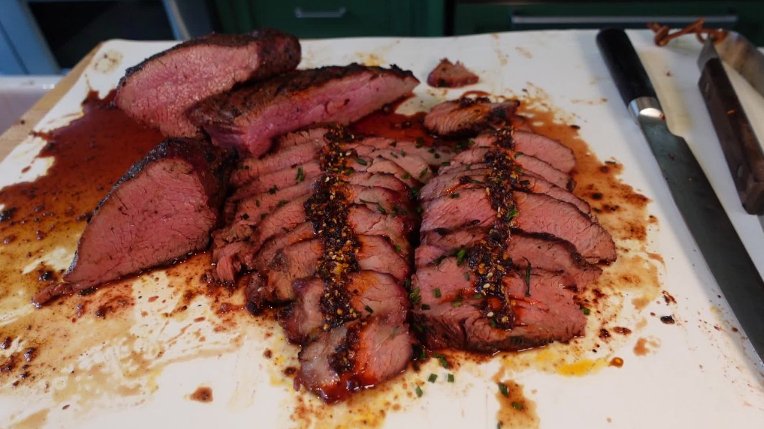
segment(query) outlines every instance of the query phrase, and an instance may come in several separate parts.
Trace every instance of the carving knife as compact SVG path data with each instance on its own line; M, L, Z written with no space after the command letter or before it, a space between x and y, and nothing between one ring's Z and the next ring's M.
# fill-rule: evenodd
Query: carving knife
M684 139L671 133L666 124L664 114L652 84L634 48L625 32L619 29L604 29L597 34L597 44L622 98L626 104L630 113L641 129L668 185L671 195L708 266L758 355L764 360L764 283L703 171Z
M758 215L764 227L764 167L764 153L751 124L738 97L721 60L727 63L739 73L760 95L764 95L764 55L738 33L731 32L721 40L716 42L709 38L705 43L698 60L701 76L698 85L703 97L743 206L748 213Z

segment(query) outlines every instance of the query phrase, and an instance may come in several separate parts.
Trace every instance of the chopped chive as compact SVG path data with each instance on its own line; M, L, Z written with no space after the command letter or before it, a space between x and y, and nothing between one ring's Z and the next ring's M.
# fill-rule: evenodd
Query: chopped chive
M420 147L424 146L424 139L420 137L417 137L416 140L416 145L414 145L418 148L422 148Z
M429 171L429 168L425 168L419 173L419 177L420 179L426 177Z
M436 381L438 376L436 374L432 373L431 373L428 378L428 382L433 383Z
M440 288L436 288L434 289L433 290L433 294L435 298L440 298L442 295Z
M303 168L298 166L296 176L296 181L299 183L303 181L304 181L305 177Z
M454 374L450 373L447 376L447 380L449 383L453 383L455 380Z
M275 185L268 189L268 193L272 195L276 193L278 191L278 187Z
M277 207L279 207L279 208L287 204L289 202L286 200L279 200L277 203Z
M465 258L467 253L465 248L460 248L456 254L457 265L460 266L463 264Z
M463 299L461 296L451 302L451 306L455 308L461 306L463 301Z
M440 165L443 166L449 166L452 164L448 161L444 161L443 163L442 161Z
M389 214L388 213L387 211L381 204L377 203L377 211L382 214L385 215Z
M407 180L412 178L412 176L407 172L402 176L404 180Z
M432 154L436 153L434 147L433 149L432 147L428 149L428 152Z
M506 214L505 217L507 221L511 221L512 220L518 215L518 212L517 208L513 206Z
M522 402L516 401L512 401L511 404L512 408L513 408L520 411L524 410L524 405Z
M497 383L499 391L503 396L508 397L509 397L509 390L508 386L504 383L500 382Z
M457 192L453 192L455 193L450 194L450 198L455 199L460 197L460 194Z
M440 353L436 353L432 355L438 360L441 366L442 367L448 369L450 368L450 364L447 359L446 356Z
M421 397L423 395L423 391L420 386L416 386L415 391L417 397Z
M366 304L365 309L369 314L372 314L373 313L373 309L369 306L367 305Z
M420 310L424 310L426 311L431 309L430 305L426 304L422 304L420 308L422 309Z
M420 303L421 301L421 292L419 288L413 288L409 295L409 296L411 303L415 305Z
M402 157L406 157L407 156L407 152L406 152L402 150L401 149L400 153Z
M401 253L402 249L400 245L395 243L394 248L396 252L397 253Z
M412 187L410 190L411 196L412 194L413 199L418 199L420 191L421 191L420 188Z
M465 272L464 275L465 280L470 280L470 274L469 272Z
M581 309L584 315L590 315L591 310L589 308L585 307L581 307Z
M356 158L356 161L358 164L366 166L368 164L367 161L361 158Z

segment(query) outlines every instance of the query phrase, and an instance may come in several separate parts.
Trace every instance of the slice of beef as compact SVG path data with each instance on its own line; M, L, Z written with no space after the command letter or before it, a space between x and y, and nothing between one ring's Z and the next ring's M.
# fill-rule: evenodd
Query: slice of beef
M351 305L358 313L366 316L375 315L384 315L405 313L408 307L407 293L394 278L386 274L372 271L361 271L351 275L348 287L351 298ZM294 282L295 300L282 315L280 322L287 334L287 338L294 343L303 344L310 342L319 335L325 322L320 303L321 297L324 293L324 282L317 278L313 278Z
M549 164L535 157L525 154L508 151L513 157L516 164L523 172L534 174L563 189L572 190L574 187L574 183L571 177L567 174L555 168ZM452 158L450 165L444 167L439 170L440 173L485 168L484 161L485 154L493 149L482 147L474 147L461 152Z
M574 205L558 200L546 195L521 192L511 192L518 212L514 220L514 226L524 232L547 234L570 242L585 259L594 262L612 262L616 258L615 246L611 237L601 226L579 211ZM459 198L443 197L424 202L421 233L441 229L453 230L463 226L480 226L487 227L493 224L496 214L484 189L469 189L459 193Z
M80 239L73 262L64 276L65 282L42 290L34 298L35 303L42 304L59 295L79 291L182 258L207 246L210 231L217 223L231 161L228 154L204 141L185 139L171 139L165 141L148 153L146 157L131 167L97 206Z
M480 79L477 75L468 69L459 61L452 63L448 58L443 58L435 68L429 74L427 80L428 85L435 87L457 88L477 83Z
M554 140L545 136L527 131L517 130L507 127L485 131L472 140L477 147L494 147L498 145L509 148L521 153L535 157L549 164L556 169L566 173L570 173L576 165L576 161L573 151L569 148Z
M533 270L528 277L515 272L505 276L503 281L505 298L511 305L515 320L514 326L510 329L503 329L492 324L482 308L485 298L479 298L475 295L474 280L465 280L470 271L466 264L459 265L455 258L448 258L437 266L420 269L414 277L412 287L418 288L422 305L414 307L413 320L426 334L424 339L427 346L435 350L449 347L485 353L494 353L498 351L519 350L546 344L553 341L566 342L583 333L586 319L575 300L574 288L561 277L539 270Z
M250 157L243 159L231 175L231 184L238 187L257 177L289 168L315 160L323 144L323 140L316 140L307 142L303 144L289 147L266 156L262 158Z
M348 323L322 334L314 341L303 347L299 354L300 367L295 381L330 403L344 399L354 392L373 387L397 375L405 370L412 355L412 343L403 315L384 317L373 316L365 320Z
M570 243L545 236L537 236L514 231L508 241L506 250L514 265L523 269L529 265L534 269L539 269L554 273L560 273L573 281L578 288L582 289L591 284L600 276L602 270L586 262ZM465 249L475 245L485 238L487 234L487 228L473 227L450 232L446 231L432 231L424 234L421 241L421 245L416 249L416 267L423 267L446 257L455 255L460 249Z
M155 55L128 69L125 76L120 80L115 98L116 105L130 116L149 125L159 128L162 133L169 136L196 136L200 134L198 127L189 122L185 115L187 109L204 98L229 90L236 84L249 80L265 78L292 70L297 66L301 59L299 42L295 37L270 29L249 34L237 35L213 34L188 41Z
M484 186L483 183L490 170L486 168L476 170L460 171L454 171L436 176L423 187L420 192L421 199L425 201L444 196L458 197L460 190L471 189ZM591 216L591 207L587 203L568 191L552 184L544 179L530 174L520 174L514 188L518 190L549 195L554 198L567 202L576 206L581 212Z
M485 97L472 98L463 97L457 100L443 102L433 107L425 116L424 125L430 131L442 136L463 136L477 133L489 125L503 125L510 121L511 116L519 106L519 102L515 100L494 103Z
M311 193L315 182L315 178L307 181L304 180L292 186L277 190L276 192L266 192L249 197L239 202L233 221L241 221L251 225L262 219L278 207L282 206L293 199L302 197Z
M319 177L321 173L320 165L315 160L304 164L297 165L274 172L264 174L247 183L247 184L236 189L232 195L227 200L226 206L235 209L235 203L243 199L265 193L274 193L280 189L291 186L300 182L300 176L305 180L313 181Z
M209 98L189 111L189 117L193 123L204 128L216 144L227 147L234 147L241 152L258 156L270 149L272 137L312 124L328 122L347 124L363 117L389 103L409 94L418 82L411 72L404 71L394 66L389 69L352 64L347 66L333 66L292 72L274 78L262 84L244 86L231 92Z

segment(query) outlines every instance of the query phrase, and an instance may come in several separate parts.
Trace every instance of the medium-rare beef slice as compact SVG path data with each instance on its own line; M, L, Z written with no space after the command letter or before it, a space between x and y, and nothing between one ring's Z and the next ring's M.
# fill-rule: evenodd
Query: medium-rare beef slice
M523 154L535 157L547 163L556 169L569 174L576 165L575 155L571 149L556 141L543 135L521 130L516 130L510 127L500 127L502 128L485 131L473 139L475 146L482 147L492 147L499 146L511 149Z
M485 167L477 170L458 171L458 170L436 176L421 188L420 195L421 199L425 201L445 196L450 196L458 199L460 190L482 187L486 176L490 172ZM545 194L557 199L574 205L583 213L591 217L591 206L570 192L551 183L542 178L529 174L519 174L516 182L512 184L513 189L535 193Z
M580 290L597 280L601 272L599 268L586 262L570 243L545 236L536 236L513 231L508 241L506 250L514 266L523 269L529 265L534 268L554 273L558 273L573 281ZM423 267L434 263L447 257L456 255L463 249L467 250L486 238L489 229L478 227L472 227L454 231L433 231L423 234L420 246L416 250L416 267Z
M128 69L125 76L120 80L115 98L116 105L130 116L140 121L160 129L163 134L170 136L196 136L200 134L198 127L189 122L185 115L187 109L204 98L229 90L236 84L249 80L262 79L293 70L301 60L300 44L295 37L273 30L267 29L249 34L235 35L212 34L182 43L166 51L161 52Z
M405 370L412 356L412 340L409 335L405 315L390 317L372 316L366 320L350 322L322 334L314 341L303 347L299 354L300 368L297 374L296 382L330 403L345 399L355 392L373 387L399 374Z
M616 258L615 246L611 236L598 224L582 213L573 205L553 198L547 195L513 191L512 194L517 212L513 219L513 227L528 233L547 234L567 241L574 245L578 252L588 260L594 262L612 262ZM459 193L459 197L453 199L450 195L423 202L423 216L420 232L426 232L441 229L451 230L466 226L480 226L487 227L493 224L496 214L491 205L490 199L483 189L468 189Z
M372 315L405 314L408 307L407 291L392 276L374 271L361 271L350 275L348 287L351 297L351 305L359 314ZM290 341L299 344L305 344L316 338L322 330L325 318L321 306L321 299L325 290L323 281L317 278L311 278L298 281L294 284L295 300L282 314L280 318L281 325L285 330Z
M471 98L466 96L456 100L443 102L433 107L425 116L424 125L429 131L442 136L462 136L474 134L491 125L496 126L508 123L519 105L518 100L513 100L493 103L486 97Z
M510 150L503 149L514 158L515 167L526 173L530 173L540 177L559 187L571 191L574 187L574 183L571 177L567 174L555 168L546 162L539 159L533 156L515 152ZM454 156L449 165L442 168L438 171L441 173L463 170L470 170L474 169L485 168L483 161L485 154L497 148L473 147Z
M492 312L485 299L477 298L476 287L478 280L467 263L451 256L434 266L429 266L418 270L413 279L412 286L421 298L421 304L413 306L413 321L421 327L426 345L433 349L451 347L485 353L493 353L498 351L517 350L543 345L553 341L566 342L583 333L585 317L575 299L575 287L560 276L537 269L530 270L528 274L515 272L508 273L502 280L501 296L511 307L514 322L512 328L502 328L491 320Z
M204 141L188 139L170 139L163 142L130 168L98 205L80 238L74 259L64 278L65 282L42 290L33 299L39 305L59 295L79 291L182 258L194 251L202 249L208 245L210 231L217 223L228 174L232 162L228 154Z
M479 81L479 77L460 62L452 63L448 58L443 58L435 68L429 74L427 80L428 85L435 87L457 88L474 84Z
M352 64L347 66L332 66L315 69L301 70L281 75L262 83L243 86L230 92L211 97L189 110L189 117L193 123L204 128L212 138L214 143L226 147L234 147L243 153L260 156L271 147L271 138L313 124L331 122L348 124L369 114L385 105L410 93L419 82L411 72L404 71L394 66L389 69Z

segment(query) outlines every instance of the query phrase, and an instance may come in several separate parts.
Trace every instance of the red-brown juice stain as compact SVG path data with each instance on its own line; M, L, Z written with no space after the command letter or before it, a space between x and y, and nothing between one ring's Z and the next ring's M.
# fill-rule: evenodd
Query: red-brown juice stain
M393 139L419 141L430 146L434 140L434 137L428 133L424 126L424 122L425 112L421 112L410 115L404 115L395 113L395 106L391 105L369 115L352 125L351 130L360 134L381 136Z
M47 281L55 281L53 277L39 281L40 274L21 276L19 269L35 258L39 258L59 246L73 250L91 212L110 188L127 169L161 141L161 135L156 131L140 126L111 104L112 94L100 100L92 91L83 103L83 116L64 127L39 135L47 141L37 158L54 158L47 174L33 181L11 185L0 190L0 201L3 205L4 220L0 222L0 244L4 262L0 272L0 299L21 289L30 296Z

